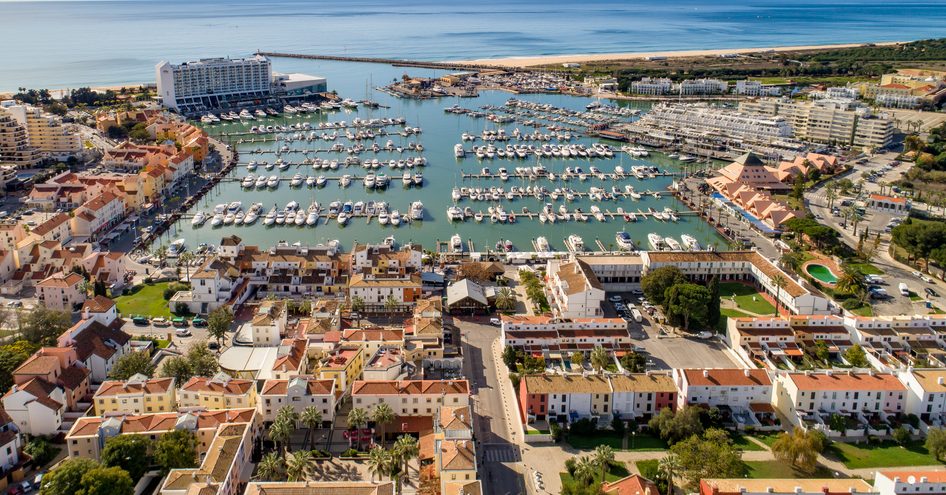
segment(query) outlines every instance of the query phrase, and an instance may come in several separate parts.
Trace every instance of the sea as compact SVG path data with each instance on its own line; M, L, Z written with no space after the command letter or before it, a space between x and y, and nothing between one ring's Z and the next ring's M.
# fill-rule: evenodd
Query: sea
M202 57L251 55L256 50L436 60L579 53L633 52L916 40L946 35L946 3L941 0L835 0L813 1L757 0L585 0L580 2L571 0L396 0L226 0L24 1L0 0L0 22L5 43L0 90L14 90L20 87L69 88L83 86L103 86L154 81L154 65L161 60L180 62Z
M0 0L0 16L7 45L0 77L0 90L110 86L154 81L154 65L163 59L176 63L203 57L248 56L256 50L430 60L443 60L578 53L633 52L892 41L937 37L946 35L946 3L939 1L855 1L791 2L768 0L569 1L553 0L507 2L495 0L449 1L407 0L397 2L276 0L62 1L21 2ZM237 234L248 244L270 246L280 241L308 244L337 240L348 250L354 242L376 242L393 235L399 243L418 242L430 249L457 233L477 250L492 249L498 241L510 241L518 250L530 251L535 238L545 236L553 249L561 250L568 235L581 235L587 248L614 247L615 232L625 230L639 246L646 248L649 232L676 238L689 233L704 245L726 250L726 241L711 227L694 216L681 216L679 223L645 220L627 224L620 217L604 222L542 224L522 218L514 225L468 222L450 223L446 214L454 187L566 186L585 192L592 187L633 186L637 191L666 190L672 177L559 183L463 178L464 173L532 165L534 160L483 160L454 158L453 148L464 132L475 134L504 127L510 134L519 124L497 124L443 111L454 103L474 109L487 105L501 105L513 95L493 90L474 99L400 100L375 89L406 74L430 78L444 72L373 64L274 58L273 70L321 75L341 97L374 100L388 107L268 120L265 124L308 121L314 124L362 118L401 117L424 131L416 137L390 137L397 144L422 143L427 164L423 188L403 188L398 170L382 169L393 181L384 192L367 191L358 180L345 190L332 181L324 188L291 188L284 181L277 190L242 190L238 180L223 181L191 211L211 211L216 204L242 201L245 208L258 201L268 210L296 200L304 208L316 200L324 207L334 201L384 201L406 214L413 200L425 203L425 220L391 228L357 217L344 227L323 218L316 227L254 226L193 227L185 218L159 240L163 244L182 237L192 247L200 243L217 244L224 235ZM669 172L679 172L687 165L656 150L648 158L634 159L620 153L610 160L542 159L542 165L559 175L567 167L599 167L604 173L645 163ZM625 199L598 203L603 210L687 209L665 192L660 198ZM283 143L235 143L241 162L230 179L245 177L247 161L274 160L275 156L250 154L257 148L274 150ZM593 99L559 95L515 95L522 99L580 111ZM544 204L534 199L504 200L495 203L462 201L458 205L482 211L500 202L507 211L540 210ZM366 174L359 166L332 173L301 166L283 172L258 170L268 176ZM212 125L207 130L218 137L258 123ZM368 154L360 158L396 159L419 154ZM566 205L590 213L591 201L582 199ZM292 149L325 147L324 143L293 142ZM648 103L615 102L647 111ZM321 154L320 158L344 160L345 153ZM595 140L582 136L573 142L589 145ZM283 157L300 162L301 153Z

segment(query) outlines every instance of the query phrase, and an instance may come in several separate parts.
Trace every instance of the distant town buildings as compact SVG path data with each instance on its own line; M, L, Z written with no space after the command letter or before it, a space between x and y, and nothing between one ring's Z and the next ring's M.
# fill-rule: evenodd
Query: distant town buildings
M894 122L886 118L872 116L867 108L854 106L849 100L828 100L804 101L787 99L759 98L740 102L739 111L752 114L783 117L791 126L795 138L803 141L863 148L884 148L892 143L894 131Z
M62 123L59 117L48 114L40 108L10 100L0 102L0 165L12 165L18 168L27 168L35 165L44 158L63 160L76 155L82 150L79 135Z

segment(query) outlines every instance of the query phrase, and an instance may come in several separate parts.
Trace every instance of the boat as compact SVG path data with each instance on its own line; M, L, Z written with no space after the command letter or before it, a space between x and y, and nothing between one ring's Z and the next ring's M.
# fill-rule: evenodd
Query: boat
M620 249L627 250L634 250L635 246L633 241L628 233L622 230L616 233L615 239Z
M383 241L382 240L382 245L393 248L394 247L396 243L396 239L394 235L390 235L390 236L385 237Z
M269 211L264 218L264 222L263 220L264 225L269 226L274 224L276 219L277 212L275 207Z
M207 216L202 212L198 211L195 215L192 220L192 226L199 226L203 224L207 219Z
M679 161L687 163L690 162L696 161L697 158L693 156L681 154L678 158Z
M350 217L350 215L343 211L338 214L337 218L337 222L340 226L344 226L348 221Z
M402 184L405 186L410 186L412 182L412 178L410 173L408 172L404 172L402 176Z
M419 172L415 174L414 174L412 178L412 181L413 185L418 186L422 186L423 184L423 174Z
M304 225L306 221L306 216L305 212L301 211L297 211L295 217L294 221L295 225L300 226Z
M242 187L247 188L253 187L256 181L256 177L252 174L245 176L241 183Z
M664 240L669 249L673 251L677 251L682 250L682 247L678 241L672 237L666 236Z
M324 187L327 182L327 178L323 175L321 175L316 178L316 186L319 187Z
M464 157L465 153L464 148L463 150L463 145L459 143L455 145L454 150L456 158L460 158Z
M458 234L454 234L450 240L450 244L452 251L457 252L462 252L463 249L461 236Z
M474 215L474 220L477 222L482 222L484 218L484 216L482 212L477 211Z
M367 188L372 188L375 186L376 180L375 174L369 173L364 177L363 182L364 186Z
M544 252L550 251L550 246L547 238L543 236L539 236L535 242L537 251Z
M664 249L666 245L663 237L658 234L654 233L650 233L648 236L648 241L652 249L656 251L659 251Z
M177 257L186 250L185 239L181 238L171 242L167 249L167 256L172 258Z
M344 174L339 180L339 186L343 188L346 188L351 184L352 180L352 176L348 174Z
M682 234L681 239L683 247L691 251L698 251L702 250L702 247L698 241L692 236L688 234Z
M275 175L273 175L268 178L266 182L266 186L274 189L278 187L279 181L279 177Z
M411 204L410 216L412 220L423 220L424 214L424 204L420 201L416 201Z
M451 221L460 221L464 219L464 215L462 210L456 206L450 206L447 211L448 219Z
M300 174L295 174L290 181L290 186L293 187L297 187L302 185L303 181L304 180L302 175Z
M584 244L583 239L579 236L575 234L571 234L567 239L567 243L573 251L584 251Z
M401 216L398 210L397 211L396 209L391 212L390 217L390 222L392 226L398 226L401 222Z

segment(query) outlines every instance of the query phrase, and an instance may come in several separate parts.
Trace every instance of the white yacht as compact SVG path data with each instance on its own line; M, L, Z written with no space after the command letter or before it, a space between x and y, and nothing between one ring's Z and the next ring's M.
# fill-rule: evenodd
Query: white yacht
M582 238L576 234L572 234L567 238L567 242L573 251L584 251L584 242Z
M264 225L269 226L274 224L276 219L276 208L274 207L268 212L264 218L264 222L263 220Z
M701 244L692 236L688 234L682 234L681 237L682 244L687 250L694 251L698 251L702 250Z
M292 178L290 182L290 186L293 187L298 187L302 185L303 181L304 180L302 175L300 174L295 174Z
M461 236L458 234L454 234L450 240L451 249L455 252L462 252L463 249Z
M454 148L455 155L458 159L464 157L465 153L463 146L464 145L457 143Z
M195 226L199 226L203 224L207 219L207 216L202 212L198 211L195 215L192 220L192 225Z
M279 184L279 178L277 175L273 175L268 178L266 182L266 186L273 189L277 188Z
M352 176L349 174L344 174L339 180L339 186L343 188L346 188L351 184L352 180Z
M177 257L186 249L185 239L181 238L174 241L169 244L167 251L167 256L172 258Z
M323 175L321 175L316 178L316 186L319 187L324 187L327 183L327 178Z
M622 230L616 233L615 239L620 249L627 250L634 250L635 246L633 241L628 233Z
M248 188L253 187L256 181L256 177L252 174L248 174L242 181L241 184L243 188Z
M416 201L411 204L410 216L412 220L423 220L424 214L424 204L420 201Z
M396 226L400 225L401 221L401 217L400 212L396 209L391 212L390 217L390 222L392 226Z
M648 241L650 245L653 250L658 251L663 250L666 246L665 242L663 237L658 234L654 233L650 233L648 236Z
M550 246L547 238L543 236L540 236L535 240L536 248L539 252L546 252L550 251Z

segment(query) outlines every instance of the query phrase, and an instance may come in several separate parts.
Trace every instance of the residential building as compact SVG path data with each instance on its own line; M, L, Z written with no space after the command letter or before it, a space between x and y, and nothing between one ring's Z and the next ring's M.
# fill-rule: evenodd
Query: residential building
M156 67L158 96L164 106L184 114L230 106L246 100L265 100L271 96L272 70L270 61L265 57L258 55L253 57L241 59L211 58L174 65L162 60Z
M469 383L465 380L406 380L374 381L358 380L353 383L351 393L353 407L369 410L381 402L388 404L397 416L433 416L441 406L469 406L471 402Z
M401 378L405 378L409 371L414 370L414 365L406 361L404 352L402 352L401 347L391 346L379 348L371 357L366 364L362 374L362 378L369 381L386 380L396 380Z
M86 281L82 275L74 272L64 273L60 272L49 277L36 284L38 300L49 309L71 312L84 303L87 297L84 290Z
M734 145L738 142L764 144L789 143L793 135L792 127L787 119L773 115L760 115L743 111L736 111L703 104L685 103L662 103L656 105L648 112L641 116L640 120L627 128L641 130L641 135L652 131L668 133L684 140L699 138L705 139L707 135L725 140L732 139Z
M113 306L101 312L89 311L83 313L83 318L69 329L57 338L58 349L74 349L77 361L85 368L89 370L91 381L95 383L104 382L108 377L112 368L122 356L131 352L130 336L121 330L124 321L117 318L117 314Z
M554 420L560 423L571 422L585 418L608 418L613 412L611 405L612 390L608 377L601 375L542 375L525 375L520 378L519 393L519 400L523 423L527 424L537 420Z
M673 86L673 82L668 78L655 78L645 77L640 80L631 82L630 88L630 92L634 94L656 96L669 94L672 90Z
M453 283L447 287L446 296L446 305L449 312L456 314L484 314L490 311L490 298L495 295L492 287L488 288L468 278L464 278Z
M712 407L723 405L749 410L753 404L770 404L772 397L772 383L766 371L761 369L673 369L674 381L679 391L678 407L689 405L704 405Z
M946 492L946 471L938 470L907 469L878 470L874 476L873 491L878 495L906 495L910 494L929 495Z
M321 379L330 379L336 381L336 389L342 393L346 393L353 382L361 378L366 358L364 348L358 344L342 344L321 359L318 368L314 374Z
M731 348L747 365L762 363L766 369L780 369L786 360L800 360L804 354L797 341L795 333L789 324L789 320L777 317L764 317L756 318L747 317L743 318L728 318L727 324L726 337Z
M709 95L724 94L728 92L728 82L717 79L702 79L683 80L676 85L675 92L682 96L697 95Z
M254 346L278 346L286 332L287 314L288 314L286 301L281 301L265 300L258 305L254 316L250 323L251 328L252 340Z
M299 482L249 482L243 495L298 495L302 494L309 495L395 495L394 481L301 481ZM456 492L452 494L444 493L442 495L474 495Z
M557 316L563 318L584 318L604 315L601 306L605 297L605 292L596 275L588 264L580 258L571 260L549 260L548 265L548 282L546 288L550 305Z
M206 454L198 468L172 469L163 480L160 489L160 495L185 495L189 493L198 493L202 495L237 495L241 493L242 481L253 471L252 456L257 434L254 424L246 423L220 424Z
M174 378L149 378L145 375L137 374L124 381L116 380L104 381L96 391L93 397L94 414L100 416L120 414L137 415L151 413L176 411L175 388Z
M659 495L659 491L655 483L645 478L638 474L634 474L612 482L606 482L602 484L601 490L604 495Z
M644 373L614 374L608 377L612 391L612 415L627 420L646 420L656 415L665 408L675 409L678 391L671 376L665 373L648 372Z
M782 92L781 87L773 85L765 85L758 81L746 80L741 80L736 82L733 91L738 95L759 97L762 96L780 96Z
M936 369L909 369L898 373L901 382L905 385L907 393L905 407L907 413L916 414L924 422L931 425L946 426L946 370Z
M822 372L790 372L777 374L773 394L773 402L783 415L796 426L821 429L830 435L840 433L827 431L826 420L831 414L841 414L859 421L859 426L853 426L848 430L855 430L863 434L868 418L902 414L906 413L906 388L895 375L886 373L829 370Z
M90 396L89 370L76 360L76 354L73 348L63 348L43 347L13 371L13 384L25 387L30 381L37 380L60 387L63 391L64 404L68 410L81 410L85 408L84 403Z
M58 116L45 113L42 109L26 104L22 104L12 100L0 101L0 113L8 115L26 130L28 145L38 151L42 157L58 160L64 160L71 156L77 155L82 149L79 135L66 127Z
M33 167L42 159L39 149L30 145L28 133L26 126L21 124L11 115L0 111L0 165L9 165L19 169Z
M861 479L760 479L735 478L731 479L701 479L699 487L699 495L764 495L768 494L779 495L872 495L874 491L869 483Z
M198 454L202 456L208 453L220 427L235 424L249 424L254 439L260 435L261 423L255 409L244 409L161 413L138 415L106 416L87 416L79 418L65 436L65 442L70 458L85 458L99 460L106 438L124 434L142 435L151 440L156 440L169 431L178 430L187 430L196 434Z
M62 425L63 415L66 409L66 401L63 387L39 378L35 378L21 385L14 385L2 398L3 408L16 425L18 431L24 434L35 435L55 435Z
M741 101L739 107L740 112L773 116L782 116L790 123L795 138L805 141L863 148L884 148L892 143L894 131L894 122L890 119L873 117L867 108L854 106L850 101L845 100L827 99L803 101L784 99L760 99Z
M256 407L257 399L256 387L253 380L239 379L232 378L224 372L219 372L210 378L204 377L193 377L181 386L177 394L178 405L180 408L197 407L210 410L225 409L239 409Z
M330 424L334 422L336 403L336 385L334 380L329 379L325 380L307 376L297 376L289 379L271 379L264 382L259 393L259 409L263 423L270 423L274 421L279 410L284 407L289 406L297 413L301 415L306 408L315 407L321 414L323 423Z

